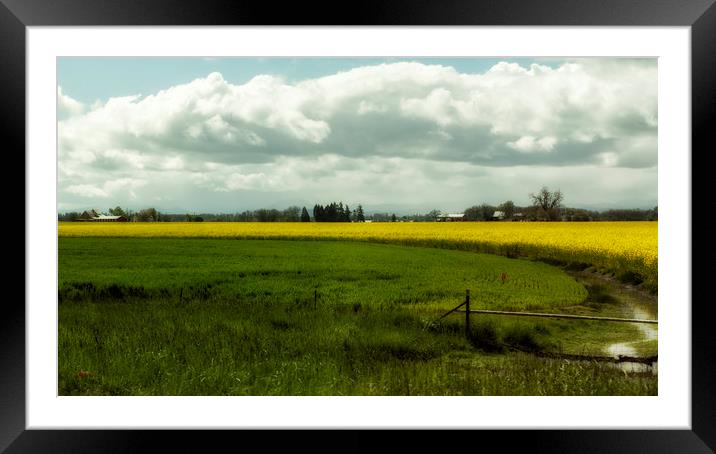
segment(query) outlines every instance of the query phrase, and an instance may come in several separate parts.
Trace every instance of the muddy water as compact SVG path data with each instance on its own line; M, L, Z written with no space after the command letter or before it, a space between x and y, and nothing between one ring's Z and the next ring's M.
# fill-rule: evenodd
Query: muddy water
M638 352L632 345L641 341L656 340L658 337L658 325L640 323L634 325L638 328L642 335L639 341L623 343L616 343L609 345L606 349L607 354L616 358L623 356L637 357L640 356ZM653 320L658 318L655 304L641 302L630 299L627 301L622 300L631 311L631 318L644 319L649 319ZM658 363L654 362L650 364L631 362L625 362L613 363L614 366L627 373L646 373L650 372L655 375L658 373Z
M657 340L658 332L656 325L650 324L635 324L639 329L642 334L642 338L639 341L623 343L615 343L608 346L606 351L610 356L614 356L616 358L620 356L629 356L634 357L639 356L638 352L632 345L638 342L650 340ZM656 319L655 314L649 312L638 306L632 306L632 318L643 319Z
M619 363L610 363L613 367L623 371L627 373L652 373L652 375L658 375L658 362L654 362L650 364L639 363L633 362L621 362Z
M571 274L578 280L586 284L604 284L611 295L621 302L623 309L622 317L628 318L658 320L658 308L657 297L648 294L631 286L622 284L614 279L597 273L585 272L579 272ZM654 340L658 339L658 325L640 323L632 325L640 330L641 335L638 341L615 343L606 346L604 351L607 355L616 359L620 357L637 357L641 356L635 345L643 341ZM658 363L654 362L650 364L639 362L622 361L610 363L613 367L617 368L627 373L651 373L656 375L658 370Z

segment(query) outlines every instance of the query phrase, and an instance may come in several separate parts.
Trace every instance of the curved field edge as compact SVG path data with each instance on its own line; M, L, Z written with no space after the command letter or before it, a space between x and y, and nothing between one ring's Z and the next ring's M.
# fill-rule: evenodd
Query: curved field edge
M445 319L439 326L426 330L423 318L439 308L422 302L445 296L452 304L464 291L463 273L469 280L483 274L491 282L473 295L477 304L490 288L506 291L520 280L520 268L537 275L548 273L583 290L560 269L541 263L433 249L339 242L234 241L228 240L59 238L60 286L83 279L109 291L106 295L81 286L59 306L58 371L59 395L656 395L657 379L649 374L625 374L604 364L582 361L568 362L503 351L502 343L529 350L538 349L553 335L562 337L566 327L584 334L590 325L562 326L561 322L507 321L496 324L476 319L470 339L465 338L462 318ZM505 285L497 281L496 273L509 265L510 277ZM317 305L312 298L313 281L323 281ZM245 304L235 304L237 293L246 290L252 298ZM437 281L449 294L419 293L434 290ZM536 283L544 289L555 289L548 279ZM415 292L406 296L397 291L381 292L390 288ZM287 260L303 249L303 260ZM425 275L423 284L413 278L417 274ZM483 264L482 271L465 266ZM383 292L388 300L375 300ZM357 249L371 254L356 255ZM338 262L344 269L332 269ZM171 292L183 288L183 295ZM235 258L238 249L244 258Z
M347 242L279 240L210 240L166 238L155 240L144 238L59 238L59 302L84 300L105 301L164 299L173 300L198 298L202 300L259 302L263 304L286 303L315 304L314 299L319 296L321 304L357 304L370 307L406 306L422 311L446 310L464 300L465 290L471 288L474 307L520 310L580 304L588 296L585 288L561 270L543 263L515 260L499 256L429 248L404 247L399 245ZM501 273L506 273L505 281L501 281Z
M506 256L511 258L522 257L584 268L592 265L603 272L610 273L629 283L642 284L644 288L656 293L658 288L658 222L522 223L258 223L141 223L119 224L61 223L57 226L59 237L80 237L211 238L298 240L359 241L461 250Z

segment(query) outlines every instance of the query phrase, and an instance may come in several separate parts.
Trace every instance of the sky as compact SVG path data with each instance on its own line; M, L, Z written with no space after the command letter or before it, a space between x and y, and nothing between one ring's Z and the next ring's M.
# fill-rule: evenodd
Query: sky
M622 208L650 208L657 205L657 59L594 58L590 59L464 58L140 58L62 57L58 59L58 211L63 212L93 208L104 211L117 205L134 210L151 207L170 213L238 212L260 208L283 208L341 201L352 207L362 204L367 212L424 213L434 209L455 213L482 202L495 205L508 200L522 206L530 204L529 195L544 186L562 191L566 206L593 209Z

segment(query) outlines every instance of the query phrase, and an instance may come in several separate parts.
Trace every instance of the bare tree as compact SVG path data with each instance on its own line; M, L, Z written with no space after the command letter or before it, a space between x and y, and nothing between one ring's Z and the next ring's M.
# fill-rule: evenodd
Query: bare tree
M427 215L427 218L431 221L437 221L438 219L441 215L441 211L436 209L432 209Z
M530 193L530 197L534 205L538 210L542 216L546 217L548 220L553 221L559 219L560 210L562 207L563 195L559 189L553 192L549 190L546 186L543 186L541 190L536 194Z
M143 209L137 212L135 216L136 216L136 221L143 222L156 222L158 219L157 212L155 208L146 208L148 209Z

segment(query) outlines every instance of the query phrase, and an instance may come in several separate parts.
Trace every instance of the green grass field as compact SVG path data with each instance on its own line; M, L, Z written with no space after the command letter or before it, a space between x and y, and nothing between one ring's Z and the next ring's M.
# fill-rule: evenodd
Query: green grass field
M452 315L437 327L426 329L428 322L464 300L465 290L470 288L472 307L509 310L555 310L578 313L619 311L616 306L592 301L585 287L561 270L543 263L467 252L380 244L321 241L60 238L59 243L59 395L114 395L654 395L657 391L657 378L649 374L628 374L596 362L548 359L511 351L511 347L529 350L579 348L595 340L635 340L635 329L630 324L608 329L585 322L518 320L500 321L487 317L475 321L471 338L466 340L461 315ZM504 271L508 276L504 284L499 277Z

